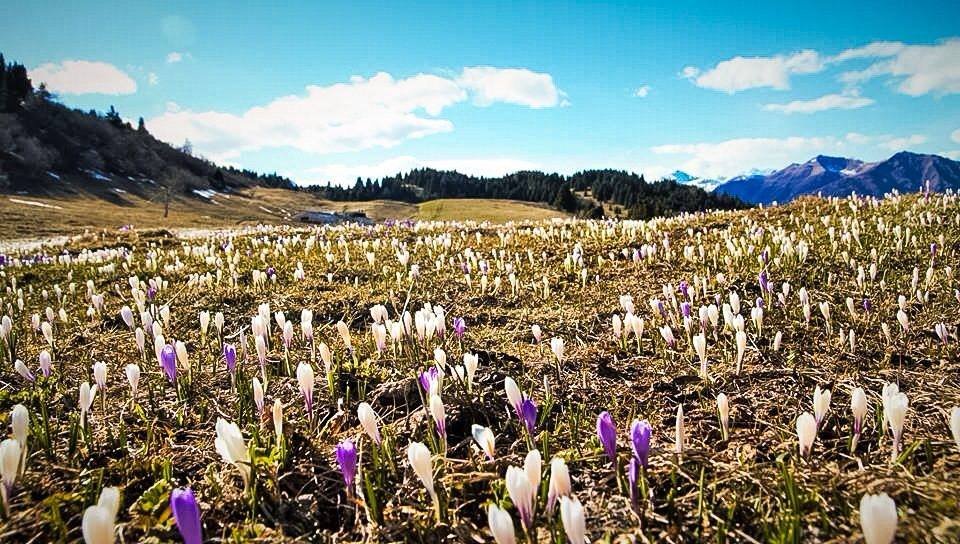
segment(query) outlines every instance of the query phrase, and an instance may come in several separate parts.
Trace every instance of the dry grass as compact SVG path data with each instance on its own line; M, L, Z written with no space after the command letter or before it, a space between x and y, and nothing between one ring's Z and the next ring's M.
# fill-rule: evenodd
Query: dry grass
M395 201L378 200L366 202L331 202L307 193L278 189L257 188L216 196L211 200L200 198L179 198L172 203L168 217L163 218L163 203L143 198L129 193L112 195L109 200L88 195L69 197L55 197L24 195L0 195L0 213L4 218L4 228L0 234L0 240L32 239L100 232L112 236L121 226L131 225L139 229L167 229L228 228L261 224L294 224L293 218L297 213L308 210L361 211L376 222L392 219L466 220L501 222L514 220L541 219L564 216L561 212L524 202L490 199L454 199L430 201L418 205Z
M955 338L944 348L930 331L936 322L958 325L956 270L960 265L957 198L937 197L928 203L909 197L858 207L859 242L843 236L854 214L847 203L808 199L787 207L640 223L567 222L503 226L474 224L274 231L268 238L235 237L235 285L224 263L220 283L205 287L187 283L192 274L216 273L227 237L182 243L169 238L131 237L120 242L137 248L126 268L98 270L101 264L45 264L4 270L24 291L24 311L14 311L19 355L34 370L44 340L29 329L29 314L59 307L52 286L61 285L69 323L57 323L53 379L41 388L27 387L7 362L1 368L0 410L24 402L36 417L39 389L46 390L52 439L48 450L39 440L42 429L35 425L28 471L16 485L9 519L0 526L3 540L77 540L82 512L105 485L119 485L124 495L119 517L125 542L174 539L166 503L170 488L191 485L201 501L206 538L273 541L490 541L484 505L494 500L510 508L502 478L508 465L519 465L530 446L504 403L503 378L511 375L541 408L534 442L544 457L544 486L551 456L566 458L577 497L585 504L590 540L640 541L843 542L861 539L857 506L863 493L885 491L898 502L900 540L956 542L960 535L960 453L949 437L945 412L960 402L960 366ZM284 403L286 448L277 451L269 418L256 418L248 380L260 370L249 354L235 394L222 367L217 340L198 334L198 311L225 312L227 334L234 343L261 302L297 321L301 307L313 309L318 338L336 352L334 395L328 394L318 360L316 424L309 427L294 377L286 376L275 323L266 398ZM453 365L467 352L478 353L481 361L473 394L449 379L443 393L448 429L446 460L434 464L444 505L443 523L435 524L422 487L406 463L406 445L413 440L429 442L433 432L413 375L431 365L433 347L443 347ZM192 363L192 380L179 402L151 356L142 362L131 333L117 317L120 305L131 304L127 277L163 277L170 285L155 302L170 305L172 317L163 334L186 343ZM683 279L697 292L694 308L739 292L750 337L742 375L734 372L732 335L708 328L711 380L697 377L698 363L664 285L674 298ZM608 409L618 426L621 470L630 455L626 431L632 418L648 418L655 430L642 518L631 512L623 475L617 477L595 438L596 416ZM405 341L403 351L377 355L371 342L369 306L385 303L392 318L430 302L447 308L447 337L429 345ZM237 470L223 463L212 446L217 416L238 422L259 453L256 507L245 502ZM884 382L898 382L910 399L902 456L892 464L889 433L881 434L880 390ZM106 361L110 370L105 410L97 398L91 419L92 441L74 438L77 386L90 378L92 361ZM798 458L794 424L799 413L810 410L814 386L833 389L833 404L809 459ZM346 437L360 440L362 474L377 480L363 500L347 499L331 450ZM761 335L750 325L750 307L758 294L759 252L770 246L770 280L793 285L786 307L769 296ZM631 294L648 326L639 345L614 341L609 324L621 294ZM358 400L370 401L382 420L387 468L375 469L355 414ZM871 410L858 449L850 452L850 389L866 388ZM497 459L486 462L469 437L473 423L490 426L497 437ZM530 337L533 323L567 343L562 364ZM133 361L144 367L138 409L130 404L122 368ZM544 515L542 496L534 539L543 542L564 540L557 519ZM104 314L87 320L84 282L89 278L106 298ZM732 401L730 438L722 440L714 399L722 391ZM780 229L810 246L802 263L771 236ZM682 456L672 454L676 408L683 404L687 438ZM251 270L275 266L278 280L261 291L250 284ZM341 319L350 325L357 358L348 358L333 325ZM898 295L906 294L912 330L902 336L895 318ZM412 284L395 255L405 243L421 273ZM795 293L805 286L814 305L811 323L805 324ZM870 297L874 311L848 315L843 301ZM893 232L877 232L877 220L912 230L901 248ZM628 257L643 244L657 244L657 256L639 263ZM311 358L298 329L290 357L294 362ZM877 280L856 284L857 266L878 265ZM833 332L829 337L815 304L830 301ZM450 334L452 317L464 316L468 330L461 341ZM667 347L655 328L669 322L679 342ZM931 282L925 282L931 241L940 245ZM584 284L571 256L578 243L589 280ZM647 302L655 296L667 301L668 317L658 317ZM488 292L480 292L478 261L490 266ZM918 267L923 304L912 298L913 268ZM839 329L857 331L856 351L839 338ZM145 260L150 246L162 248L154 268ZM515 293L508 282L508 263L521 284ZM298 260L307 272L303 281L291 277ZM784 334L781 350L771 347L776 330ZM893 328L890 342L880 333L881 322ZM307 237L325 245L305 252ZM471 286L462 271L470 263Z

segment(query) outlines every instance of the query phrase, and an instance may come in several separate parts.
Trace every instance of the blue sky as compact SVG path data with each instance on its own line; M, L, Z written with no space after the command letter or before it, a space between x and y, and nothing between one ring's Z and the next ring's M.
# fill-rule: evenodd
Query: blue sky
M527 167L567 173L586 168L617 167L656 176L679 168L701 176L726 177L754 168L777 168L824 152L878 161L901 149L960 157L960 3L942 2L715 2L394 2L305 3L300 7L240 2L171 2L125 6L112 2L30 2L0 21L3 54L28 66L35 81L44 80L66 105L104 110L113 105L129 120L143 116L154 135L178 145L189 137L196 152L219 162L285 174L302 183L347 182L359 175L376 177L424 165L492 176Z

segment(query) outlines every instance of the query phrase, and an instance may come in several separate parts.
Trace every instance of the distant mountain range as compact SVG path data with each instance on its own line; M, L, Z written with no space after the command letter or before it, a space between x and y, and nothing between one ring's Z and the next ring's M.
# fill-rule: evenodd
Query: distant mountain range
M937 155L926 155L902 151L883 161L869 163L857 159L819 155L801 164L792 164L780 170L769 172L753 172L725 180L703 179L678 171L672 176L676 181L736 197L754 204L784 203L804 194L821 194L825 196L845 196L853 193L880 196L894 190L902 193L920 191L928 181L931 191L960 190L960 163Z

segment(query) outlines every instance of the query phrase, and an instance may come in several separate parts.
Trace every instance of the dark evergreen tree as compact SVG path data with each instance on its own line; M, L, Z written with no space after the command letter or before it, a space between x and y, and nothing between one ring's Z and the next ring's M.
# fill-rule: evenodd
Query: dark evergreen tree
M141 133L145 133L146 131L145 123L143 117L139 117L137 131Z

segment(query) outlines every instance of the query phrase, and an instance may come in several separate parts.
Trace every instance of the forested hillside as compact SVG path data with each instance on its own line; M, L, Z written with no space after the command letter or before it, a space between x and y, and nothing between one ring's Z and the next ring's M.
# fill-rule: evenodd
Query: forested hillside
M594 170L579 172L570 176L532 171L524 171L497 178L474 177L456 172L418 169L407 173L376 180L358 180L351 188L330 185L310 187L327 199L343 201L387 199L415 202L443 198L497 198L546 203L568 212L577 212L590 217L603 216L603 203L620 207L628 218L643 218L712 209L740 209L748 206L736 197L706 192L699 188L667 180L647 182L642 175L616 170Z

